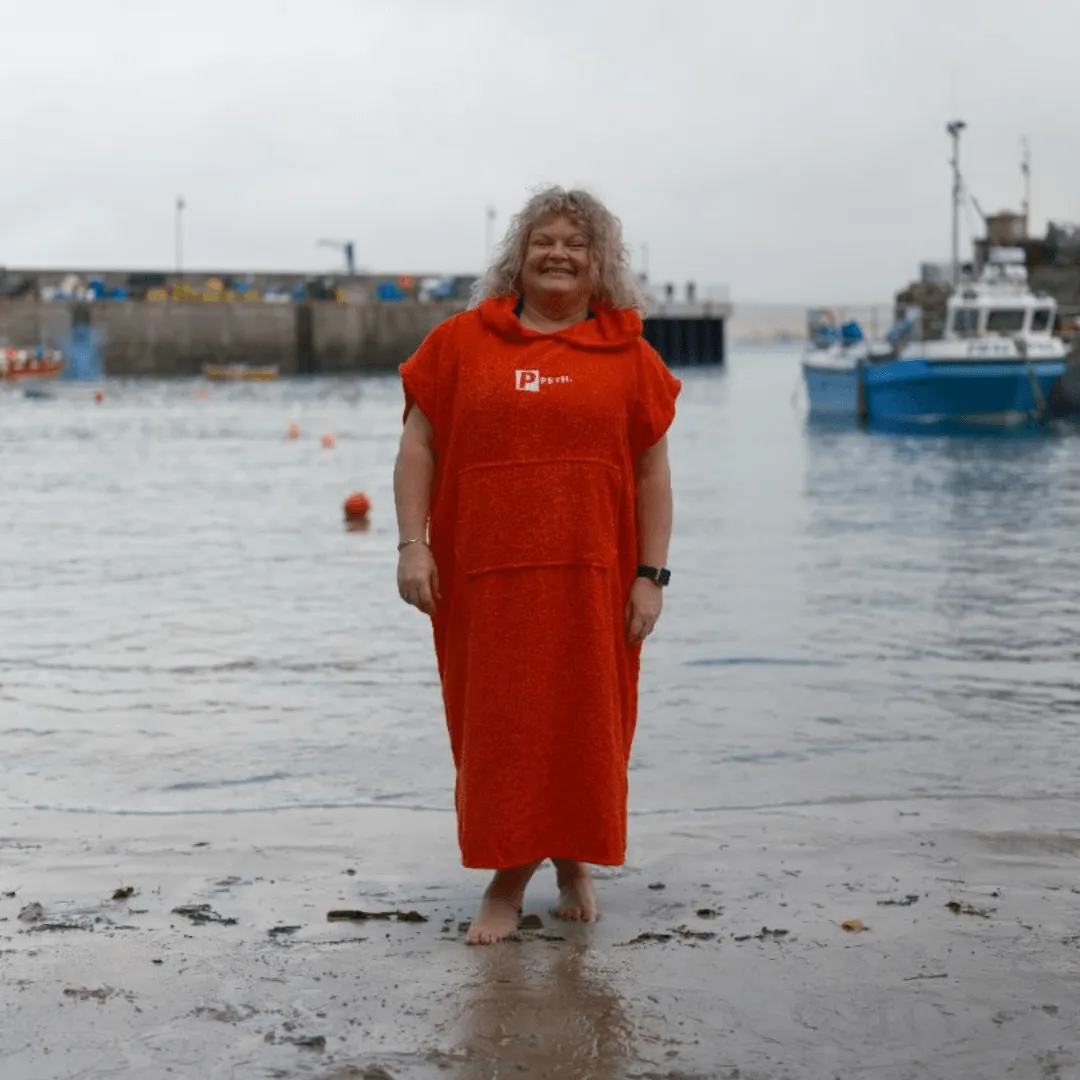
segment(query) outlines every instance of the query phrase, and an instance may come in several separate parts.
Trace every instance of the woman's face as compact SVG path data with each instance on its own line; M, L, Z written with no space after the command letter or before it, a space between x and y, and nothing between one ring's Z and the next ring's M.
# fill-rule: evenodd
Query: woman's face
M558 216L539 223L531 230L520 277L526 298L558 298L561 304L576 300L587 301L592 291L591 270L591 249L588 235L580 225L565 217Z

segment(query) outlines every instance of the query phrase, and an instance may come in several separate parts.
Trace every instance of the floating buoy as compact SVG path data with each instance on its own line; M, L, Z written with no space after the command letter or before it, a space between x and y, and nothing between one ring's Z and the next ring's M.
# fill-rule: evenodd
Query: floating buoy
M94 401L97 403L101 403L104 398L104 392L100 389L95 389L94 394Z
M335 445L336 440L333 434L328 433L321 436L321 443L324 449L332 449Z
M347 497L343 506L345 521L354 522L366 521L371 508L370 499L362 492L354 492Z
M301 432L299 427L296 423L292 423L288 426L286 434L288 439L299 439Z

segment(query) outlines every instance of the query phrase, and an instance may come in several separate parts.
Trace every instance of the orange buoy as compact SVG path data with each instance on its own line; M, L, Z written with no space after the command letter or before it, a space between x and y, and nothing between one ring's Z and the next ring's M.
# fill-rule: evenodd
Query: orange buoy
M335 445L335 437L332 433L322 434L321 441L323 448L328 449L332 449Z
M94 394L94 399L96 403L100 403L103 401L104 397L103 391L100 389L95 389Z
M288 439L299 439L301 432L299 426L295 423L289 423L286 434Z
M345 521L350 522L366 522L371 508L371 502L364 492L354 492L347 497L343 506Z

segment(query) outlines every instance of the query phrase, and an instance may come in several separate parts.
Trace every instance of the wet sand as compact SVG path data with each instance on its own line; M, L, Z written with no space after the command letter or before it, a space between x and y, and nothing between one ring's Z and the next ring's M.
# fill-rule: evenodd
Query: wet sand
M520 1075L567 1080L733 1078L1065 1078L1080 1075L1080 832L1076 804L1064 801L925 800L635 817L628 866L600 873L601 922L590 928L561 925L547 913L557 894L549 867L531 887L524 912L543 924L491 949L465 947L463 928L477 902L484 878L457 867L451 815L391 810L170 817L109 817L33 812L0 816L0 1075L5 1080L188 1077L314 1077L320 1080L481 1080ZM327 921L332 908L403 914L404 918Z

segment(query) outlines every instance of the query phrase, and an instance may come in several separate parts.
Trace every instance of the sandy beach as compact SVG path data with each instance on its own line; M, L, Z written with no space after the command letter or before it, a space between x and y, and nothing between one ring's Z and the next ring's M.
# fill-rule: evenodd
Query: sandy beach
M306 1077L365 1080L497 1077L778 1080L782 1078L1070 1077L1080 1075L1080 941L1077 806L1061 801L926 800L637 817L628 865L600 874L601 921L592 928L564 926L548 915L556 890L548 868L529 892L520 939L489 948L467 948L462 926L475 907L483 878L456 867L450 814L370 810L213 817L94 817L34 812L6 813L0 826L0 1057L3 1080L69 1080L112 1077ZM327 912L342 909L393 917L329 921Z

